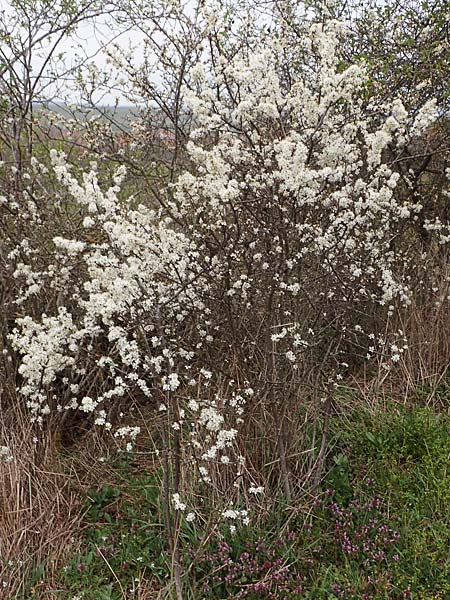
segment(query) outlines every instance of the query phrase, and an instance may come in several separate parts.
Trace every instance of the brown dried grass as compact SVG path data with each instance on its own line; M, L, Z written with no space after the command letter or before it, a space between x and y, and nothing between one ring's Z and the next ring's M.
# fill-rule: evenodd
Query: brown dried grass
M54 437L47 431L42 431L30 422L29 415L16 404L7 410L3 410L0 421L0 435L1 445L9 447L11 454L10 460L0 460L0 599L22 598L34 592L36 598L54 598L52 587L57 580L65 558L73 545L72 538L80 517L80 505L77 492L71 487L71 476L64 472L64 465L57 457Z
M401 399L406 403L422 403L435 406L437 410L448 409L448 397L450 393L450 381L449 377L450 359L450 281L447 275L448 269L442 268L442 278L435 288L424 297L414 297L412 303L399 319L398 328L404 332L408 343L408 349L403 353L397 366L385 376L385 381L382 387L384 391L394 398Z

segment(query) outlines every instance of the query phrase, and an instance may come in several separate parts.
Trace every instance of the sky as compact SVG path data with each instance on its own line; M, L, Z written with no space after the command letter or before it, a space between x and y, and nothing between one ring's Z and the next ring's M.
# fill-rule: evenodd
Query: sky
M41 9L45 2L36 1L34 10L21 0L0 0L0 75L2 79L0 89L6 89L13 73L19 86L25 84L27 69L23 66L28 57L28 40L33 38L33 46L31 54L32 82L38 80L39 100L80 103L80 90L76 83L75 78L79 68L88 83L92 78L89 74L93 66L100 72L112 72L104 49L113 42L123 48L132 47L132 53L135 63L140 64L143 59L143 41L146 35L137 29L131 30L124 24L120 32L111 15L82 22L70 36L58 40L59 32L50 37L47 32L68 18L59 0L52 0L53 4L48 15ZM110 74L103 77L103 93L94 93L93 100L104 105L114 105L117 100L122 105L131 103L117 90L111 89L115 78ZM54 60L47 63L49 54L57 41L53 54ZM32 25L32 37L26 29L27 21ZM1 68L3 63L11 66L10 71ZM58 10L62 18L58 21ZM43 39L37 44L38 37ZM45 64L45 71L40 72Z
M133 47L133 56L138 63L142 62L143 56L142 50L144 35L140 30L125 31L120 34L115 30L111 19L104 19L93 24L86 22L81 25L74 37L63 39L58 50L65 55L64 59L67 65L78 64L82 61L92 64L101 71L109 72L111 77L106 77L104 88L101 93L94 94L93 100L104 105L115 105L116 101L120 105L126 105L131 104L118 89L106 89L114 82L114 77L104 49L113 42L124 48ZM72 78L65 79L61 78L57 87L63 92L61 100L71 103L79 103L80 93ZM89 68L82 69L89 80ZM52 87L48 93L49 98L56 88Z

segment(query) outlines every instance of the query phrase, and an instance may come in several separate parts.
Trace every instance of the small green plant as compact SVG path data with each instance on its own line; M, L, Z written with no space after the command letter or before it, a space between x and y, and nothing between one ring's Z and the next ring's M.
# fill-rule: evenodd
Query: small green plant
M154 587L162 587L168 573L164 528L160 520L159 487L153 475L130 479L120 490L110 484L89 492L85 518L86 529L78 552L65 568L64 579L68 591L77 592L81 597L96 600L116 600L136 593L142 583L154 582Z

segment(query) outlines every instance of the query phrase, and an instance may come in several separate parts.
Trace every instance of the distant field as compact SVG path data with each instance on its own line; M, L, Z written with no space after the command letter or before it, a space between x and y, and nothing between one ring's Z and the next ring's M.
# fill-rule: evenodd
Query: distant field
M74 119L82 122L99 118L111 122L115 128L122 130L129 130L132 122L136 119L141 109L135 106L102 106L94 107L84 106L76 107L58 103L53 103L45 104L36 102L35 107L38 111L44 111L49 110L68 119Z

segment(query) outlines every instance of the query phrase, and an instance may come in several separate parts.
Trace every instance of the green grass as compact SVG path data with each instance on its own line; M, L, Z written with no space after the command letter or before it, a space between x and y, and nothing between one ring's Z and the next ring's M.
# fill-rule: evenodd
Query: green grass
M419 600L450 599L450 435L450 417L434 415L429 409L400 410L394 405L377 414L359 411L333 418L330 431L330 448L322 490L314 505L304 509L286 506L283 502L258 524L240 529L233 535L225 527L209 539L198 553L199 541L205 533L199 525L184 524L180 534L180 545L187 574L185 581L186 599L253 598L286 598L310 600L358 599L397 600L408 598ZM86 510L80 534L80 550L67 565L61 578L61 598L71 599L75 596L92 600L137 598L139 585L154 592L167 590L166 598L170 598L170 559L159 494L160 474L137 475L124 463L116 486L107 485L91 491L86 499Z
M339 432L339 420L334 423L334 434L336 446L326 483L336 490L335 495L344 503L355 490L364 491L364 487L370 480L372 494L380 498L384 506L383 512L396 524L400 534L398 549L399 560L392 572L392 584L400 589L411 589L411 597L419 599L450 598L450 473L449 469L450 449L450 418L446 415L434 415L430 409L421 408L410 411L393 407L377 415L353 415L347 419ZM396 597L391 593L379 598ZM349 564L347 570L355 566Z
M65 569L63 579L69 598L75 595L94 600L113 600L134 595L143 582L150 584L155 588L162 588L167 582L167 578L170 571L167 561L167 546L165 532L161 519L161 508L159 502L159 478L154 475L141 475L119 482L117 486L107 485L88 493L86 507L83 537L80 549Z

